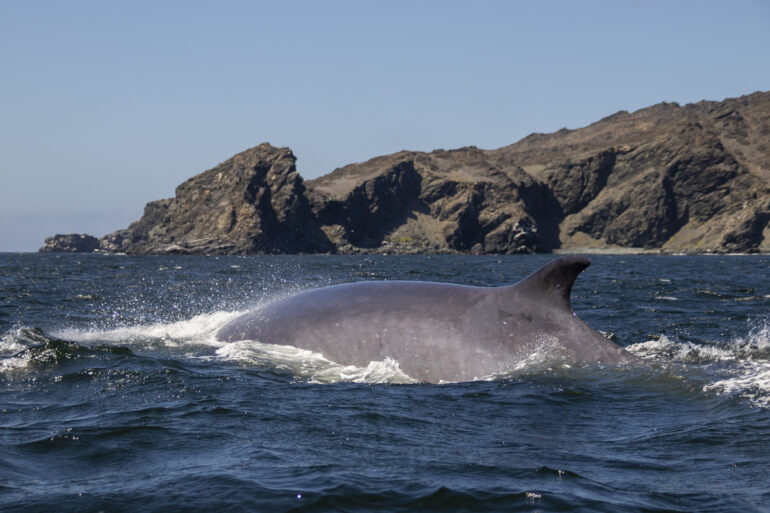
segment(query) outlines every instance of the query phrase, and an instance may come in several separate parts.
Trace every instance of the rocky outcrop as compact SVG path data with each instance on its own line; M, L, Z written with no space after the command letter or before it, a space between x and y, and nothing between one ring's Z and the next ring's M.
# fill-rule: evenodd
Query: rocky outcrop
M520 253L551 250L554 246L556 224L545 222L550 206L555 205L553 196L548 188L515 165L501 167L482 150L470 147L451 151L438 150L431 153L404 152L345 167L308 183L309 198L318 222L330 241L342 252L372 252L416 253L467 252Z
M99 239L90 235L84 234L58 234L54 236L46 238L44 242L44 246L39 249L39 252L46 253L90 253L95 251L99 246Z
M175 198L148 203L142 218L127 228L106 236L101 241L99 250L110 252L162 254L188 253L205 254L236 254L318 252L334 250L313 218L305 193L304 183L295 166L296 158L288 148L276 148L268 144L263 144L240 153L221 164L188 180L176 188Z
M664 103L631 113L622 111L581 129L531 135L514 144L493 151L469 147L449 151L401 152L346 166L305 183L296 170L294 156L289 149L263 144L248 150L178 186L175 197L148 203L140 220L99 240L96 251L136 253L185 253L222 254L334 252L345 253L521 253L541 251L616 248L669 251L716 252L770 252L770 93L756 93L741 98L682 106ZM63 241L50 243L51 248L70 247Z
M551 188L561 208L560 244L563 249L616 247L701 252L737 252L770 251L768 198L770 191L770 93L755 93L745 97L717 102L701 102L682 107L667 102L632 113L621 112L582 129L531 136L513 145L490 152L504 161L516 162Z

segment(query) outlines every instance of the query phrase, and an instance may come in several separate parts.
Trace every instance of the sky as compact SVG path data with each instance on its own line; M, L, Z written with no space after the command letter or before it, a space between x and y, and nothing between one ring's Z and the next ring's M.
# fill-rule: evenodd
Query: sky
M728 98L770 89L770 2L762 1L457 1L193 1L88 1L0 0L0 252L37 251L45 237L58 233L88 233L99 236L125 227L140 216L146 202L173 196L176 185L246 149L266 141L293 149L301 176L310 180L341 166L405 149L427 151L472 145L490 149L510 144L529 134L585 126L619 110L631 111L664 101L685 103Z

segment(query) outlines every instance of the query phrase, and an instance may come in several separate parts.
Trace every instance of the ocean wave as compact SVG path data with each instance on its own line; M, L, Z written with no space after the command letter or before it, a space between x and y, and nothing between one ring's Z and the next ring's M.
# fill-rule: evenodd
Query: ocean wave
M226 323L241 314L241 312L216 312L196 316L184 321L120 327L111 329L90 329L66 328L47 333L39 328L22 326L9 331L0 338L0 373L27 368L41 362L54 362L66 359L72 359L86 355L90 350L165 351L172 349L187 354L195 347L217 347L224 344L216 339L216 332Z
M57 366L69 361L81 360L82 361L100 358L135 356L131 350L125 347L117 345L98 345L94 346L84 345L71 341L63 340L46 335L39 329L22 328L18 330L10 343L3 346L18 346L23 347L23 342L34 342L13 355L0 357L0 375L8 375L15 371L23 371L33 369L43 369Z
M17 327L4 334L0 339L0 373L22 369L28 366L33 360L26 352L31 347L44 347L54 340L38 328L22 327Z
M705 344L686 341L682 342L673 340L664 335L657 339L631 345L626 349L647 360L665 363L696 365L710 372L710 380L701 386L704 392L740 398L755 406L766 408L770 408L770 320L765 320L751 324L747 335L736 337L728 341Z

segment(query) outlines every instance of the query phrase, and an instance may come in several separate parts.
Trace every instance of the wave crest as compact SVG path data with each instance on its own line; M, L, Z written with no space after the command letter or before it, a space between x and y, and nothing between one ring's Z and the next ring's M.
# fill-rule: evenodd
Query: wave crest
M697 364L708 370L712 375L708 383L701 386L704 392L741 398L753 405L764 408L770 407L770 320L765 319L752 325L747 335L737 337L727 342L706 344L674 341L664 335L657 339L631 345L627 349L637 355L648 360L666 363Z

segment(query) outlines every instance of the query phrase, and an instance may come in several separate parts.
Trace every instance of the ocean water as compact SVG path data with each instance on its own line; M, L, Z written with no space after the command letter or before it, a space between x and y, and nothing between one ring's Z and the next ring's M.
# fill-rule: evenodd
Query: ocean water
M770 256L675 256L597 255L573 288L573 307L582 319L650 364L633 369L570 364L537 354L505 374L483 381L434 385L415 383L393 361L373 362L364 368L339 366L311 352L247 341L228 344L216 341L216 331L236 315L277 297L315 287L360 280L408 279L493 286L514 283L555 256L264 256L230 257L0 254L0 512L179 511L561 511L664 512L770 511Z

